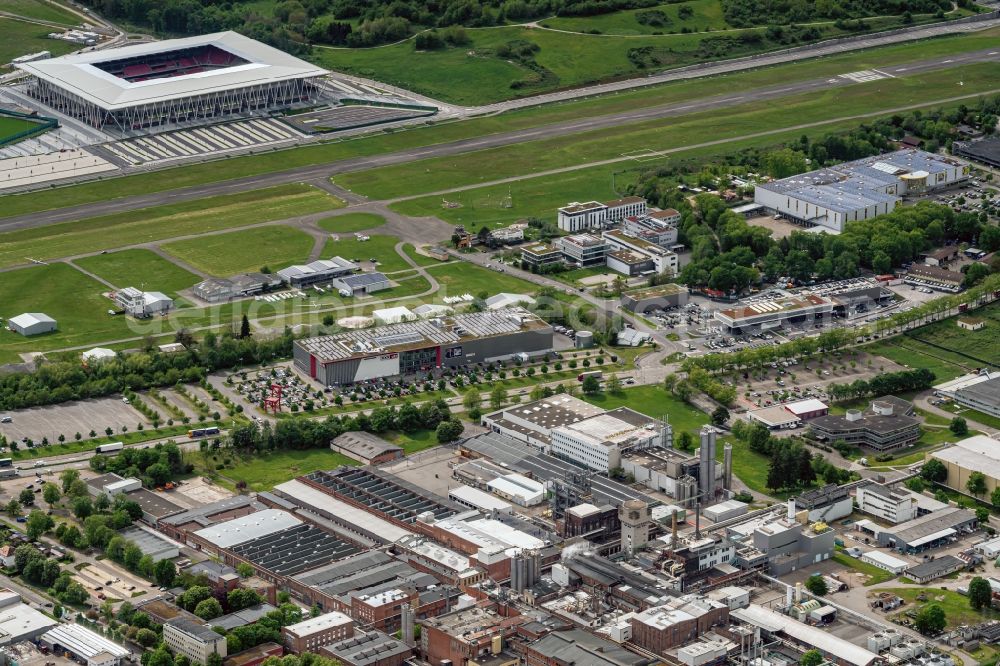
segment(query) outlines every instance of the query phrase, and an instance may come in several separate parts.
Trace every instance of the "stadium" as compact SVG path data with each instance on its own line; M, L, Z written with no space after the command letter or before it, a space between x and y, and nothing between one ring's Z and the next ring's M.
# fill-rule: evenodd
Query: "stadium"
M172 124L232 117L320 99L321 92L316 82L326 71L300 59L234 32L229 31L194 37L154 42L17 64L18 68L29 75L26 92L41 103L99 129L127 131Z

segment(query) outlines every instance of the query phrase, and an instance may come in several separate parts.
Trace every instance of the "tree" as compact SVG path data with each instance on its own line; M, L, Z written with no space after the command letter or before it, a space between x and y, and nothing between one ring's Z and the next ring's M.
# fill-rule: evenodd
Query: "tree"
M970 582L968 588L968 593L970 606L977 611L991 606L992 594L992 590L989 582L982 577L976 576Z
M730 417L729 411L723 406L719 406L712 412L711 419L713 424L719 426L724 426L728 421Z
M195 585L186 590L179 598L180 605L187 610L191 611L202 601L211 597L211 591L207 586Z
M931 603L924 606L917 614L915 621L915 626L920 633L925 634L934 634L938 633L944 629L947 621L943 610L937 603Z
M968 435L968 426L966 420L960 416L956 416L950 421L949 429L954 435L961 437Z
M7 504L5 508L6 513L11 517L15 517L15 518L21 514L21 506L19 502L15 499L11 499Z
M679 450L687 452L692 450L694 446L694 437L689 431L682 431L679 436L677 442L677 447Z
M582 389L585 394L590 395L594 395L600 392L600 383L596 376L590 375L584 378L582 385Z
M440 423L436 430L436 437L438 442L443 444L454 441L459 438L464 430L464 426L460 421L448 420Z
M995 508L1000 509L1000 485L992 491L990 498L992 504Z
M256 591L250 589L238 588L229 592L227 598L228 607L230 612L234 612L248 608L262 603L263 599Z
M506 398L506 391L501 383L497 383L492 390L490 394L490 405L492 410L497 410L501 409Z
M145 647L151 647L156 644L158 640L158 636L155 631L145 628L138 630L135 637L137 643Z
M800 659L800 666L818 666L825 661L821 653L817 650L813 649L805 652Z
M808 578L805 583L805 587L813 594L817 596L823 596L827 594L829 590L826 582L822 575L813 575Z
M73 501L72 508L74 515L78 518L82 520L93 514L93 505L90 499L86 497L77 497Z
M154 577L157 583L162 587L172 587L177 574L176 566L171 560L163 559L155 563L154 568Z
M34 494L31 489L25 488L18 494L18 499L22 506L27 507L34 505Z
M34 510L29 515L26 524L26 533L29 539L33 541L40 537L44 533L54 527L54 520L44 512L39 510Z
M244 578L248 578L254 576L254 568L249 564L245 562L242 562L236 565L236 570L240 577Z
M74 481L80 479L80 475L79 471L72 469L67 469L60 474L60 478L62 485L62 490L64 494L68 494L71 486Z
M606 382L606 392L613 394L620 394L622 391L622 386L621 381L616 373L612 373L608 378Z
M59 502L61 497L61 493L58 486L53 483L47 482L43 485L43 490L42 495L45 502L51 506Z
M982 472L974 471L970 473L966 486L967 490L972 494L978 497L987 491L986 477Z
M195 615L204 620L210 620L223 614L223 610L221 605L217 599L213 598L210 598L200 601L193 611Z
M479 408L482 402L482 397L479 391L475 388L471 388L463 395L463 406L468 413Z
M932 458L925 463L921 469L920 475L926 480L933 483L939 483L944 481L947 477L947 469L942 462L934 458Z
M241 339L248 339L251 335L251 330L249 321L247 315L243 314L241 322L240 332L239 337Z

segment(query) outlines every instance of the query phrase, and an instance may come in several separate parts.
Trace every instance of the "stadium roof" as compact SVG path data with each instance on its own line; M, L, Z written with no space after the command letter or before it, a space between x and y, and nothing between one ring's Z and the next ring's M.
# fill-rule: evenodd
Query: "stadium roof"
M159 41L17 64L17 68L57 86L107 110L112 110L281 81L324 76L327 71L277 49L231 31L227 31L186 38ZM150 56L167 52L208 46L214 46L246 60L246 64L172 77L130 82L98 68L97 63Z

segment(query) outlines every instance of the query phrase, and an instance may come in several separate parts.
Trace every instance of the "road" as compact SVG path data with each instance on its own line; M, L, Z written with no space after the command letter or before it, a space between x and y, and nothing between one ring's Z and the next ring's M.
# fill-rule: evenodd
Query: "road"
M431 158L452 156L494 148L615 127L625 124L666 118L724 108L736 105L777 99L782 97L856 84L853 80L841 77L828 77L746 91L736 94L723 94L704 99L637 109L508 132L503 132L376 155L339 160L327 163L155 193L120 198L0 219L0 232L9 231L175 203L183 201L298 182L323 182L337 174L403 164ZM983 50L956 55L948 60L932 59L902 64L882 70L889 76L906 75L978 62L1000 62L1000 49L992 51ZM741 137L731 137L723 141L734 141ZM620 157L612 161L622 161L630 158ZM932 100L932 105L946 100ZM565 169L582 168L577 165Z

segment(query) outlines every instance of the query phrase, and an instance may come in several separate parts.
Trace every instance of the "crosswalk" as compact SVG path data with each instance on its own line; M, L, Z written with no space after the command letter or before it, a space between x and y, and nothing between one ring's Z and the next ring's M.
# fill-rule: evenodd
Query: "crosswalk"
M280 121L273 119L250 119L236 122L169 132L104 144L102 148L127 165L135 166L156 162L210 155L218 153L299 140L302 135Z

